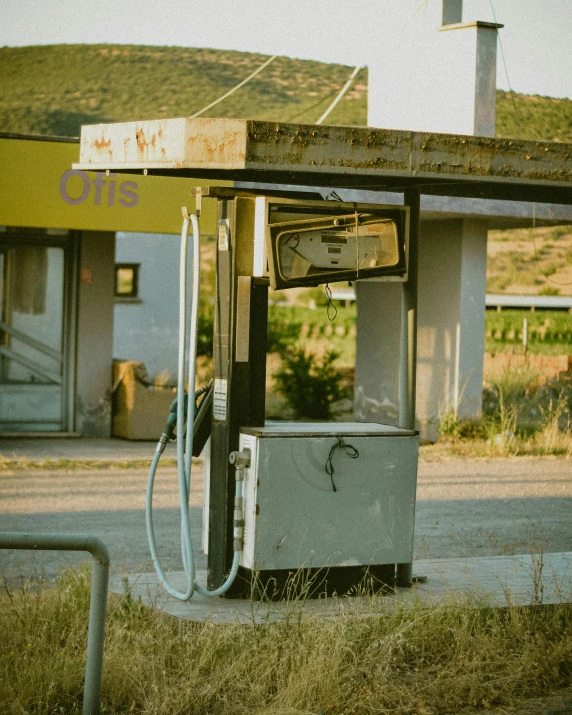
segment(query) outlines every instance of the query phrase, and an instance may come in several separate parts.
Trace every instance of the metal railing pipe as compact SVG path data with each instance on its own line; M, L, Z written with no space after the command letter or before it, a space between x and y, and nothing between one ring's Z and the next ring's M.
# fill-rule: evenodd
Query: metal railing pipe
M84 534L65 534L0 532L0 549L88 551L94 559L91 589L83 705L83 715L99 715L106 615L110 560L109 552L105 544L95 536Z

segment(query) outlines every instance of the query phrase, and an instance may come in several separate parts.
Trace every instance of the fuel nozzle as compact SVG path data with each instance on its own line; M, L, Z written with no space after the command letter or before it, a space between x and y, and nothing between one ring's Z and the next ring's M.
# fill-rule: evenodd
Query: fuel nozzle
M166 435L169 440L173 439L174 435L174 431L177 423L178 396L172 402L169 408L169 417L163 430L163 434ZM183 409L185 420L188 413L188 394L185 393Z
M166 423L164 427L159 441L157 447L157 451L163 452L168 442L174 439L174 434L177 423L177 418L178 396L172 402L169 408L169 415ZM185 395L184 404L184 416L186 420L188 412L188 395Z

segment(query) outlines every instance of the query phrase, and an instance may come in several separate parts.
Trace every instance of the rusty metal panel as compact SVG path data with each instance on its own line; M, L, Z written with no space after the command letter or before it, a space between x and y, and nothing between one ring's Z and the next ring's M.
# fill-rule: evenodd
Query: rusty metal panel
M239 169L244 167L245 131L245 121L175 118L171 119L82 126L79 164L74 166L89 169L137 169L141 168L174 169L201 167L211 169Z
M229 119L172 119L89 126L82 128L80 162L75 168L174 170L265 172L290 175L310 181L313 175L330 176L352 178L402 180L421 185L424 181L485 184L523 184L560 187L572 181L572 144L352 127L334 127Z

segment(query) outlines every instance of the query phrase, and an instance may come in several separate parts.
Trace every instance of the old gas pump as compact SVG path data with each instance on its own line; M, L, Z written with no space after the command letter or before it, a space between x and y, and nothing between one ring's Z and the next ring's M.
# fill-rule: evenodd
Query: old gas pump
M293 582L311 583L310 590L316 593L348 593L369 576L374 584L394 586L397 564L411 564L417 467L418 437L411 425L396 426L354 422L330 423L265 422L265 378L268 290L317 285L335 281L367 279L408 281L409 207L330 202L291 193L245 191L234 188L208 187L198 190L198 208L203 197L217 198L218 213L213 390L202 400L195 426L193 453L198 454L210 432L210 454L206 484L205 536L208 553L208 588L216 593L231 571L232 581L224 594L235 597L261 594L278 598L291 591ZM237 473L241 486L237 501Z

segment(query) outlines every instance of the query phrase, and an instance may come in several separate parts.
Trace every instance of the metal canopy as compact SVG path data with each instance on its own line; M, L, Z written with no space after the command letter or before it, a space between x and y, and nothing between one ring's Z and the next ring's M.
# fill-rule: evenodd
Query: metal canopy
M291 124L231 119L176 118L171 119L84 126L81 131L80 160L75 169L125 171L132 173L145 170L152 174L172 175L219 180L255 181L264 183L327 186L392 191L417 188L424 194L572 204L572 144L366 128Z

